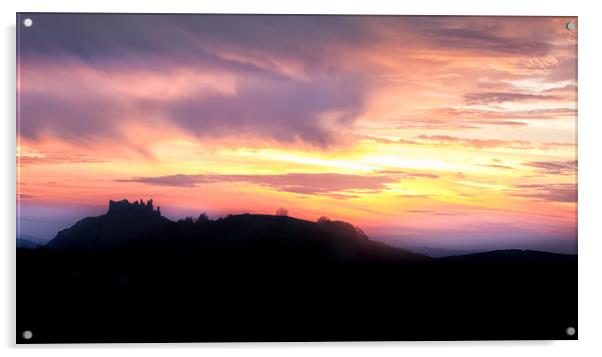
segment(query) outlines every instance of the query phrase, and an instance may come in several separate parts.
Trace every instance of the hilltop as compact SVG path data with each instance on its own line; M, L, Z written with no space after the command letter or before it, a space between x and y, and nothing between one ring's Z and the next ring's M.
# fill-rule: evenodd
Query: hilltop
M291 217L255 214L230 215L212 221L204 215L195 220L190 218L174 222L162 216L159 208L154 209L152 199L145 203L141 200L132 202L123 200L109 202L108 212L101 216L84 218L70 227L59 232L56 237L46 245L50 248L68 250L79 249L109 251L116 251L124 255L130 254L138 255L206 256L210 258L221 255L225 260L241 254L239 260L251 255L265 260L270 259L284 260L290 262L294 260L325 260L358 261L369 260L390 261L412 261L429 259L424 255L393 247L371 240L358 228L347 222L324 219L314 222Z
M60 231L53 239L48 242L47 247L61 249L77 249L110 250L118 247L127 241L144 235L171 221L161 215L160 207L154 208L152 199L145 202L141 199L130 203L128 200L110 201L108 210L104 215L84 218L68 228Z

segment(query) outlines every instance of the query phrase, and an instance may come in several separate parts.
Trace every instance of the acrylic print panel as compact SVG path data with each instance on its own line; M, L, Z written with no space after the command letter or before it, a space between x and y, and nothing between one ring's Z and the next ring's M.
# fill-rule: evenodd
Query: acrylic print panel
M539 339L577 339L577 195L576 116L577 18L565 17L319 16L84 14L18 13L18 128L17 343L406 340Z

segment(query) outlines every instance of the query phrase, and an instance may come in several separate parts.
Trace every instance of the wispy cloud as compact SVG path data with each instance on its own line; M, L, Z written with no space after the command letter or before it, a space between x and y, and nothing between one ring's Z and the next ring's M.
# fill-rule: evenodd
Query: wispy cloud
M501 147L508 148L528 148L532 146L528 141L520 140L508 140L486 139L463 138L446 135L420 135L415 138L419 140L419 142L436 145L456 145L480 149Z
M415 114L400 116L392 119L382 120L382 125L394 129L416 129L455 130L474 129L482 127L524 127L529 125L527 121L536 120L550 120L565 117L576 117L577 113L576 109L570 108L547 108L527 110L513 110L462 108L441 107L422 110Z
M418 209L414 209L412 210L406 210L406 212L411 213L428 215L437 216L461 216L467 214L463 212L453 211L442 211L430 210Z
M572 175L576 174L578 164L577 160L570 160L568 161L537 161L524 163L523 165L535 168L539 174L548 175Z
M473 105L492 104L496 104L509 102L532 101L557 101L562 98L554 95L547 95L524 93L498 92L479 92L477 93L469 93L464 96L465 102L467 104Z
M192 95L180 101L168 104L163 110L171 120L189 132L203 138L245 134L274 139L280 142L288 143L300 141L324 147L336 140L336 128L346 127L355 120L363 107L365 82L359 77L349 76L343 79L329 78L318 78L313 80L271 79L244 81L237 83L235 95L225 95L221 94L208 96ZM327 124L322 118L327 113L331 113Z
M499 169L512 170L515 168L510 166L498 164L482 164L479 166L494 168Z
M107 160L91 155L65 152L59 152L53 151L48 152L26 151L16 156L21 165L39 164L43 165L66 164L93 163L98 163L107 162Z
M575 203L577 202L577 184L523 184L521 185L515 185L509 194L512 196L532 199L540 201Z
M292 173L277 175L231 175L209 174L187 175L181 174L153 177L135 177L128 179L119 179L118 182L132 182L163 186L192 187L207 184L229 182L227 183L242 182L254 184L278 191L309 195L323 195L335 198L348 198L357 197L357 194L377 193L387 189L387 185L395 183L405 178L410 179L419 177L435 179L436 175L413 173L406 173L399 171L391 171L389 172L381 172L371 175L359 175L328 173L311 174L307 173Z
M477 26L473 29L453 26L442 28L435 28L428 31L437 42L439 46L446 48L452 48L457 50L478 51L508 55L540 56L546 54L549 50L551 46L547 41L547 35L537 38L525 38L506 36L496 33L499 28L482 26Z
M17 200L24 200L37 198L37 196L29 194L21 193L17 193Z

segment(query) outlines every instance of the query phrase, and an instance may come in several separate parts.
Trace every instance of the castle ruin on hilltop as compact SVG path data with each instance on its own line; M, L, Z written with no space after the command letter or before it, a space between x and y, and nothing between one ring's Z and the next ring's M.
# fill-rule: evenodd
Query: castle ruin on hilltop
M159 205L155 211L153 204L153 200L149 199L146 203L141 199L130 203L127 199L122 200L118 201L109 200L109 209L108 213L121 213L146 212L154 214L160 216L161 214Z

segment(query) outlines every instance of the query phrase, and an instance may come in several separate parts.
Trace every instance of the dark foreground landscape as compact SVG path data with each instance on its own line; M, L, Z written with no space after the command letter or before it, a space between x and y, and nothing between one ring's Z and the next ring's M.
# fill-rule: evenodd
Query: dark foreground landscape
M577 327L577 256L518 250L495 251L435 259L372 241L349 223L324 219L311 222L284 216L256 215L234 215L211 221L206 216L174 222L168 220L150 203L111 202L108 214L84 219L60 233L44 247L17 250L17 343L119 342L288 341L393 340L556 339L577 339L566 334L567 327ZM25 341L20 334L27 329L33 332L33 338Z

